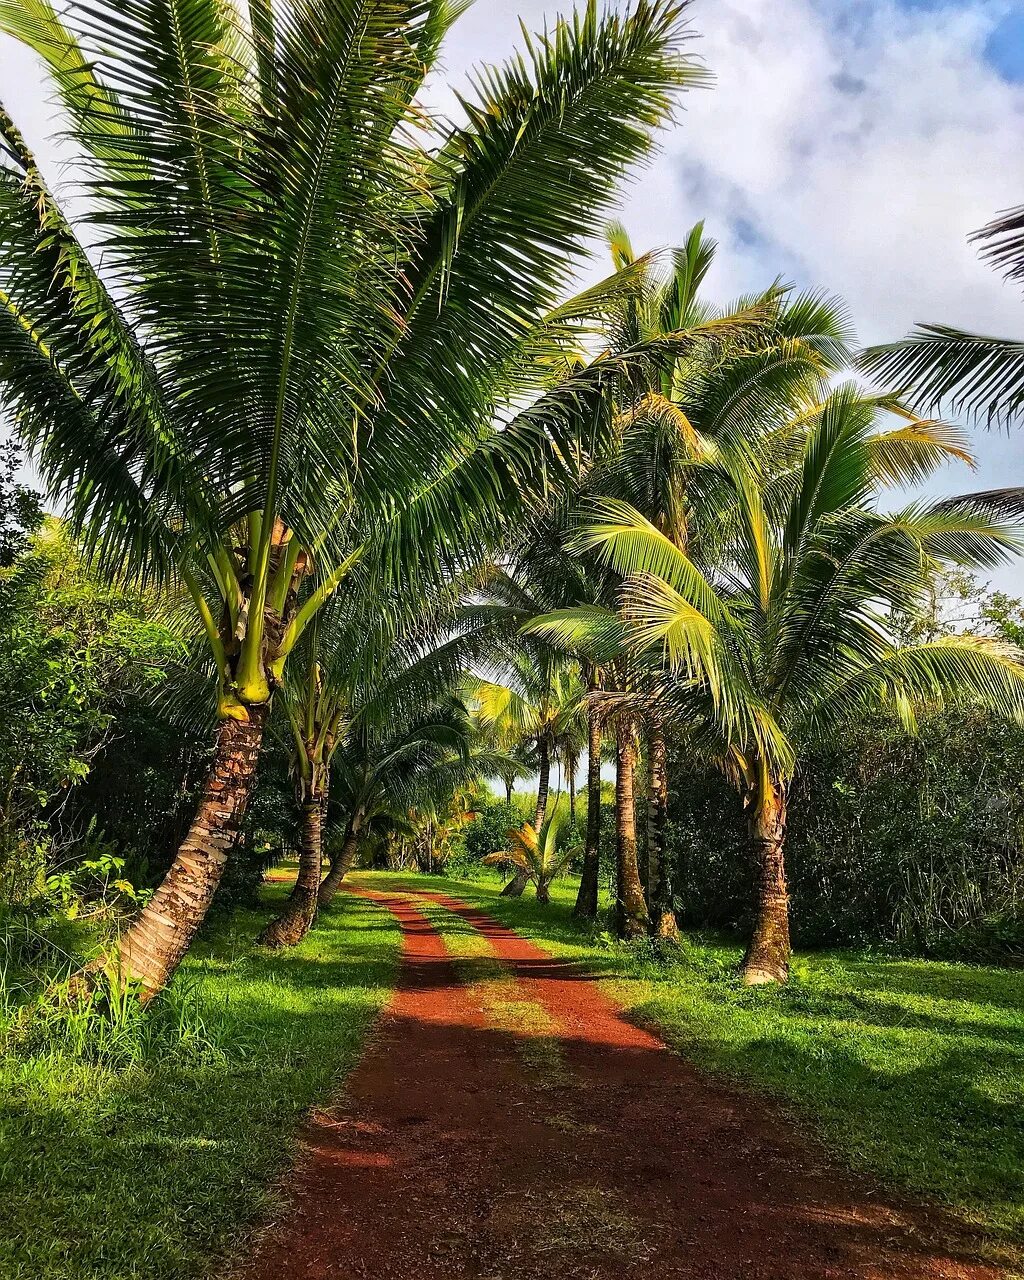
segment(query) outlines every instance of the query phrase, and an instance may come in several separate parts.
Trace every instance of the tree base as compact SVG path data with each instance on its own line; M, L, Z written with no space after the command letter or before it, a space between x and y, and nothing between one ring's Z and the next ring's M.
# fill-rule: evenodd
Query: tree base
M788 981L789 974L788 968L776 967L767 968L759 965L753 965L742 968L741 979L745 986L782 985Z
M522 897L528 883L528 877L517 875L501 890L500 896L516 898Z
M316 913L316 899L310 904L299 901L292 901L282 914L269 922L257 937L257 944L272 949L281 949L296 945L302 941L312 928Z
M655 916L653 934L661 941L678 945L681 941L680 930L674 912L670 911L663 911Z

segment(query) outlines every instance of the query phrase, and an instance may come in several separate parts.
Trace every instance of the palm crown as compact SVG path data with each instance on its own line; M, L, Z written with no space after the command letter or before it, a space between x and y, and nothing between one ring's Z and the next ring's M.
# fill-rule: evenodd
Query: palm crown
M914 702L944 696L977 697L1007 716L1024 715L1024 676L1016 650L966 634L901 649L888 629L889 614L925 592L936 563L988 567L1009 556L1019 545L1018 535L1002 522L1000 498L980 494L880 515L869 504L880 483L878 461L877 401L849 387L836 390L808 416L798 469L774 493L753 483L749 470L734 462L721 462L735 497L718 563L702 565L634 509L613 499L600 500L579 540L624 576L619 617L569 610L540 619L534 629L569 639L583 635L631 648L662 674L656 698L694 742L719 761L741 786L761 864L763 909L748 958L748 975L779 977L789 956L782 855L787 791L802 743L810 734L826 734L857 706L869 699L890 698L909 720Z

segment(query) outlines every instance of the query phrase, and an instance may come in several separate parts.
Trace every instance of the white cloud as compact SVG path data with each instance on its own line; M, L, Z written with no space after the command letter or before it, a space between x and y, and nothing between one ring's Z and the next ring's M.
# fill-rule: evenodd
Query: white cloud
M985 331L1024 334L1024 299L979 260L966 238L1001 208L1024 202L1024 85L1005 82L984 59L985 42L1013 0L960 0L944 4L898 3L894 0L696 0L691 21L703 38L694 45L716 76L716 88L688 94L677 125L665 136L663 152L623 197L623 213L639 247L675 244L700 216L722 245L712 286L722 300L784 274L801 284L825 287L847 298L864 341L896 337L918 320L944 321ZM535 30L568 0L478 0L453 31L445 53L449 78L459 83L474 61L502 59L519 40L518 14ZM30 58L0 39L0 91L37 147L46 130L48 112ZM1024 483L1024 439L985 436L978 442L984 466L973 484ZM973 483L963 474L948 473L948 488Z

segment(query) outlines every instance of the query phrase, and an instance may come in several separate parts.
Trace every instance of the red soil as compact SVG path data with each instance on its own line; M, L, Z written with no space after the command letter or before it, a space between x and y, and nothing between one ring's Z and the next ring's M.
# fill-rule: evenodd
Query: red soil
M397 916L403 933L404 956L398 989L339 1105L314 1117L306 1130L303 1157L285 1185L290 1212L266 1233L245 1280L324 1280L341 1276L404 1280L609 1280L636 1275L711 1280L995 1280L997 1269L971 1261L970 1246L940 1214L894 1203L832 1167L763 1103L701 1077L652 1035L626 1022L593 982L568 963L554 959L483 913L441 895L430 895L484 933L514 975L523 998L541 1004L553 1021L562 1066L537 1081L522 1063L525 1037L492 1029L473 989L461 985L439 935L406 896L369 894Z

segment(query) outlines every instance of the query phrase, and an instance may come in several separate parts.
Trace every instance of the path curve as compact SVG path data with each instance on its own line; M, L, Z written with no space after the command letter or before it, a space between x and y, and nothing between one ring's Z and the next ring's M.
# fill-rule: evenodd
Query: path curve
M442 894L357 891L395 914L402 932L403 954L397 989L337 1107L313 1115L304 1135L301 1159L284 1184L290 1209L264 1236L244 1280L332 1280L343 1277L404 1280L602 1280L656 1275L687 1280L995 1280L1000 1271L969 1260L969 1245L942 1215L888 1202L862 1183L831 1168L764 1104L699 1075L652 1034L627 1022L594 982L571 963L554 959L479 909ZM454 912L483 936L513 976L522 998L543 1008L559 1063L557 1076L537 1086L524 1066L524 1045L537 1031L495 1030L475 985L466 986L417 898Z

